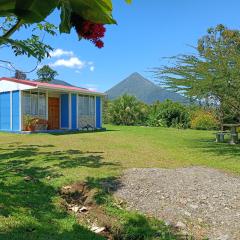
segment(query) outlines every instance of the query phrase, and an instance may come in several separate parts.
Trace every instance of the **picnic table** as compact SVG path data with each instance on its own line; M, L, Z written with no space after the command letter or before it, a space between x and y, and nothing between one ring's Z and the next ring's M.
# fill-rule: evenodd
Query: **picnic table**
M240 123L236 123L238 124L223 124L223 128L224 127L230 128L230 138L231 136L230 144L237 144L238 142L238 135L237 128L240 127Z

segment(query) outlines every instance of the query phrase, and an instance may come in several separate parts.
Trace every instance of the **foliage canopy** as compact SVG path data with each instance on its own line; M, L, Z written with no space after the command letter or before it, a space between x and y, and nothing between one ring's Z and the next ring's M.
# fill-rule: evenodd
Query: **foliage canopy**
M43 67L37 70L37 75L39 79L40 80L44 82L49 82L55 78L58 74L58 73L47 65L44 65Z
M222 25L219 25L214 28L210 28L207 33L207 35L199 39L196 54L188 55L181 55L171 58L173 61L173 65L154 69L154 73L161 83L168 86L168 88L181 92L193 99L204 100L204 103L212 104L219 108L221 115L225 115L226 111L230 111L231 115L237 115L240 120L240 32L236 30L231 30Z

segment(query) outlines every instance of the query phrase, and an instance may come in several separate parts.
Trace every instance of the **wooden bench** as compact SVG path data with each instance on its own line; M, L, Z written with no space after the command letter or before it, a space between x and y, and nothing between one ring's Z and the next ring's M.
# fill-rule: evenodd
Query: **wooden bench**
M226 131L220 131L214 134L216 134L216 142L220 143L218 142L224 142L224 136L226 135L230 135L230 132Z

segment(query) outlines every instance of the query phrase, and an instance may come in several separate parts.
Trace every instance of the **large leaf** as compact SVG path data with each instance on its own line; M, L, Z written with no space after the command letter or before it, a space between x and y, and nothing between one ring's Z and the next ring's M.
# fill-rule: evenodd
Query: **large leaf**
M58 2L58 0L0 0L0 16L14 15L21 19L22 19L27 23L34 23L43 21L57 6Z
M112 14L112 1L110 0L93 0L89 1L81 0L61 0L59 6L61 10L61 17L60 32L62 32L69 33L71 29L71 25L70 21L71 15L72 12L76 13L82 17L82 18L96 23L109 24L114 24L117 22L113 19Z
M69 0L61 0L59 7L61 10L60 19L61 17L61 22L59 28L60 32L69 33L71 29L71 21L70 23L71 18L71 14L72 10Z
M83 17L84 19L89 20L93 22L107 24L116 24L116 21L113 19L112 14L112 1L110 0L93 0L89 1L83 0L69 0L71 4L73 11Z

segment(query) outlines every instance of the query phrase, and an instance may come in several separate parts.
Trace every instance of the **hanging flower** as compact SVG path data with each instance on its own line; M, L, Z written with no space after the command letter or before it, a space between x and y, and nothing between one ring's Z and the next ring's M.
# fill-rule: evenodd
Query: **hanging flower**
M89 40L94 43L96 47L101 48L105 45L101 39L104 37L106 30L106 29L103 24L95 23L92 22L84 19L80 17L80 16L76 14L72 14L71 18L71 22L75 29L79 37L79 38L83 38Z

